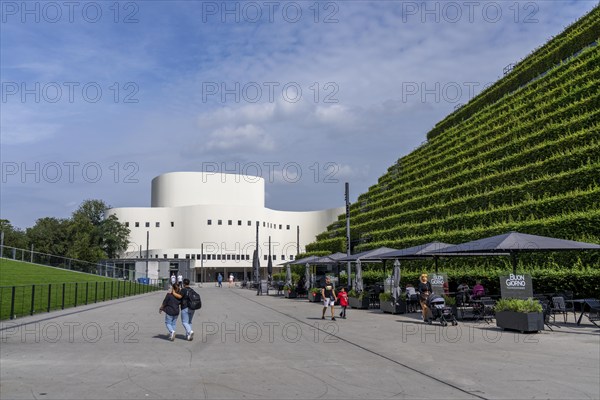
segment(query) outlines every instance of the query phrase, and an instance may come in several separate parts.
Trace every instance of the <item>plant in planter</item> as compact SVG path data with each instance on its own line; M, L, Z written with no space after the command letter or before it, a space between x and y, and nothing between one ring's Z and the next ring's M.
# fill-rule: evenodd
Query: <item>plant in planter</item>
M369 297L367 292L363 291L359 293L353 289L348 292L348 299L350 308L365 309L369 309Z
M320 302L321 300L321 289L319 288L311 288L308 294L308 300L311 302Z
M452 309L452 313L456 318L458 315L458 314L456 302L456 298L443 294L442 296L444 299L446 307L447 306L451 308Z
M544 318L542 305L536 300L530 298L528 299L501 299L496 303L495 307L496 323L498 327L525 332L536 332L544 329Z
M383 312L395 314L400 313L406 313L406 294L402 293L395 303L394 299L391 293L387 292L379 293L380 304L380 308Z
M283 287L284 295L287 298L296 298L297 296L296 287L292 285L286 285Z

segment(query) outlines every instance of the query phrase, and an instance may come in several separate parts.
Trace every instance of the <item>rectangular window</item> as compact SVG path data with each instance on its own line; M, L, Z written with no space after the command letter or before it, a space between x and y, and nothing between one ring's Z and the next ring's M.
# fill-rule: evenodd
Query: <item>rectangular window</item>
M139 222L135 222L135 226L136 228L139 227Z
M177 259L179 258L179 255L178 254L174 254L174 258Z
M212 260L216 260L216 254L212 254Z
M212 220L208 219L210 220L207 220L207 225L212 225Z
M266 222L263 222L263 227L266 227Z
M150 227L150 223L149 222L145 222L145 227L148 227L146 228Z
M249 226L253 225L252 224L250 220L248 222L247 220L248 226Z
M129 222L125 222L125 227L129 227Z
M222 220L219 219L218 221L218 225L222 225Z
M238 226L241 226L242 225L242 221L240 220L238 220Z
M294 255L290 255L289 259L290 257L290 260L294 260Z
M167 254L163 254L163 258L165 259L169 258L167 256Z
M228 220L228 225L231 226L232 224L232 220Z
M248 253L246 256L246 257L247 262L250 258L250 256Z
M267 255L262 256L264 257L264 261L267 261L268 257Z
M240 261L240 256L238 253L236 256L236 260L239 261Z
M202 256L201 254L196 254L196 259L200 260Z
M155 225L155 227L159 228L160 226L160 222L156 222Z
M276 261L276 255L271 256L273 257L272 260L275 261Z
M221 260L221 255L219 254L217 254L217 260Z
M156 253L155 258L158 258L158 254L157 255Z
M282 261L285 260L285 255L281 255L281 259Z
M174 223L175 222L171 221L171 227L174 227Z
M185 258L188 259L190 259L190 254L186 254Z
M290 230L290 225L286 225L286 229L289 230Z
M282 227L282 224L279 224L279 228L281 231Z

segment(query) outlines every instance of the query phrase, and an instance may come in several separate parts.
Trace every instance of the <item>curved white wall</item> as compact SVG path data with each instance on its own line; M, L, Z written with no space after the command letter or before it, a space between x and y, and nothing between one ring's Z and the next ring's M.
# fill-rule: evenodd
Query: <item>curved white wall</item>
M195 205L239 205L264 207L265 201L265 182L263 178L251 176L221 173L191 172L176 172L160 175L152 180L151 207L175 207Z
M184 172L161 175L152 181L152 208L114 208L107 211L107 215L115 214L121 222L127 224L130 230L130 248L122 256L129 258L139 256L140 245L145 256L147 231L150 239L150 258L163 259L165 255L169 258L197 258L203 245L205 254L210 254L211 258L204 261L205 267L247 267L251 265L256 236L256 224L259 223L259 243L262 268L266 266L263 255L268 254L268 240L270 235L272 244L272 253L275 257L274 265L290 260L297 252L297 228L300 233L300 252L304 251L306 245L311 242L344 212L343 208L304 212L296 212L272 210L264 207L264 179L236 175ZM213 254L225 259L212 259Z

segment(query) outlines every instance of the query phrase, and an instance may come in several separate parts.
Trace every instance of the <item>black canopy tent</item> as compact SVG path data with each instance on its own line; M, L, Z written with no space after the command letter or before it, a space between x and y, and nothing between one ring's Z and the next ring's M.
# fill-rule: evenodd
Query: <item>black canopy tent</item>
M311 262L312 265L335 265L336 269L336 275L339 281L339 266L341 262L340 259L346 257L347 255L341 252L337 252L332 254L320 257L316 259Z
M357 263L357 278L356 276L357 283L356 287L362 288L362 273L360 273L362 268L360 263L364 261L375 262L383 262L383 268L385 273L385 260L380 259L379 255L398 250L386 247L380 247L380 248L369 250L352 255L343 257L338 259L339 262L349 261Z
M504 234L481 239L456 245L433 251L430 253L441 256L462 255L510 255L514 274L516 274L517 264L517 257L519 253L545 251L594 250L600 250L600 245L596 244L567 240L535 235L526 234L512 231Z
M380 254L377 257L382 260L391 259L421 259L430 258L434 259L435 268L435 272L438 273L438 260L440 256L435 254L430 254L432 252L444 249L454 245L440 242L432 242L425 244Z

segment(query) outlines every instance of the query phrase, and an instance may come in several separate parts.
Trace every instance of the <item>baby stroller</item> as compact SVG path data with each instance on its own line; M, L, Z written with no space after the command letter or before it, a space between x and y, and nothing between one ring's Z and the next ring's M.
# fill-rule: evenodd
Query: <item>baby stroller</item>
M442 326L447 326L449 322L453 325L457 325L458 323L456 319L452 313L452 308L445 305L445 301L443 297L434 293L429 295L427 302L427 307L431 310L432 318L429 323L438 319Z

